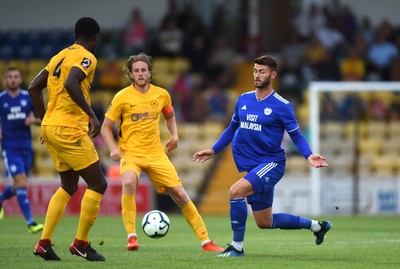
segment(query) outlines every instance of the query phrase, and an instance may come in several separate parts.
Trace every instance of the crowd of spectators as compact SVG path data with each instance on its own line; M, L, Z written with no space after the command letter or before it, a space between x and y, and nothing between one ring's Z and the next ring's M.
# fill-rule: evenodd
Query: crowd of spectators
M95 88L118 90L123 86L121 71L121 59L125 59L130 55L143 51L154 57L186 58L190 64L188 69L179 70L179 74L170 85L162 85L169 89L178 108L179 120L201 122L210 118L215 119L225 118L228 108L229 91L235 83L235 77L242 74L236 74L234 67L238 59L250 62L248 46L232 44L229 39L218 26L223 24L221 10L217 10L209 27L205 23L195 9L189 4L181 7L171 0L167 10L157 27L150 29L143 18L140 8L134 7L125 25L118 29L103 29L97 53L100 59L105 59L106 63L98 68ZM400 79L400 29L385 20L374 26L368 16L357 17L348 6L340 6L334 11L329 7L310 4L310 6L295 15L290 27L285 31L286 37L280 50L271 53L277 57L280 63L279 91L295 104L301 103L309 81L395 81ZM0 31L0 61L7 61L14 58L28 60L38 57L48 59L55 52L71 43L73 39L70 32L52 29L17 33L17 31ZM345 115L346 106L351 103L351 95L338 105L328 94L324 100L327 104L325 113L327 118L336 115L339 109ZM382 108L378 104L373 104L377 111L386 115L392 115L399 110L399 103ZM261 41L256 38L253 43L260 49Z

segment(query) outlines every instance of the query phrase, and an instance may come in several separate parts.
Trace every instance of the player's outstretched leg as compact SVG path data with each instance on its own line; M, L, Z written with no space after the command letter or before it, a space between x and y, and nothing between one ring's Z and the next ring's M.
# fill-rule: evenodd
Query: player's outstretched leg
M34 255L42 258L45 260L59 261L61 260L57 255L52 248L52 245L50 240L40 240L36 245L33 253Z
M228 245L228 249L227 247L221 254L217 255L217 257L236 257L245 256L244 250L243 249L240 251L236 249L233 245Z
M85 241L75 239L73 243L72 242L69 249L72 255L76 255L81 257L90 261L105 261L105 260L104 256L103 256L94 249L91 247L90 243L89 243Z
M324 240L325 236L325 235L331 228L332 227L331 222L327 221L320 221L317 223L319 223L321 227L320 231L316 232L314 232L315 237L316 235L316 239L315 243L318 245L322 244Z

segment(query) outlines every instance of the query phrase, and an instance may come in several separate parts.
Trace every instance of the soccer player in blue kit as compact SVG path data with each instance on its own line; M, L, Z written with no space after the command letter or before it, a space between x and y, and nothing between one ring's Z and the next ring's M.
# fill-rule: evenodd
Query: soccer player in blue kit
M275 186L283 177L285 170L285 153L281 146L285 129L299 151L310 164L316 168L329 166L322 155L312 153L307 142L301 133L292 105L273 90L272 84L277 75L278 66L277 62L273 57L266 55L255 59L253 78L256 90L244 93L238 97L231 122L211 149L206 149L193 154L193 160L202 163L210 159L232 142L232 151L235 163L240 172L248 172L245 176L232 185L230 189L230 213L231 227L233 231L233 239L231 244L218 256L222 257L239 256L245 256L243 248L247 217L247 208L246 201L251 206L256 224L260 229L310 229L316 237L316 245L322 244L326 233L331 229L331 223L327 221L318 221L286 213L272 213L272 208Z
M27 223L29 233L35 233L43 230L43 225L36 223L32 216L30 202L27 193L26 179L31 167L33 154L32 145L32 140L30 126L33 124L40 124L40 119L34 116L34 110L28 91L20 89L22 78L20 71L16 68L12 67L8 67L5 72L4 80L8 89L0 93L0 107L1 129L0 137L2 149L2 154L6 169L7 176L13 177L13 183L7 186L0 195L0 219L4 219L4 211L2 204L5 200L9 199L15 195L17 196L18 203Z

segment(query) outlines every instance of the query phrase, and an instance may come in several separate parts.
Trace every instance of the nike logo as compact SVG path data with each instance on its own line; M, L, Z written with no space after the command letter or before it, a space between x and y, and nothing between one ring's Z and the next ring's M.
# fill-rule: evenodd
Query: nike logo
M45 249L39 245L39 246L44 253L47 253L47 249Z
M166 225L162 226L159 226L159 229L162 230L166 228L168 226Z
M132 105L131 103L130 107L133 107L137 105L138 104L134 104Z
M87 257L87 253L86 252L84 253L80 252L74 245L74 249L78 252L79 255L85 258Z

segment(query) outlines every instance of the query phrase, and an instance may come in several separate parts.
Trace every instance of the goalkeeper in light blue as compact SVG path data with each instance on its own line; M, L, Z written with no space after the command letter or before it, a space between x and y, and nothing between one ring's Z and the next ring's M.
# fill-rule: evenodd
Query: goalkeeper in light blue
M206 149L193 154L193 160L202 163L213 157L231 142L234 160L239 172L247 172L245 176L232 185L230 189L230 213L231 227L233 231L233 241L226 250L217 256L221 257L240 256L245 256L243 248L248 211L246 201L251 206L257 226L262 229L310 229L316 237L316 245L322 244L326 233L330 230L332 225L329 221L318 221L286 213L272 213L272 209L275 185L282 179L286 166L285 153L281 146L285 129L299 151L314 168L326 167L325 157L312 152L307 142L301 133L292 105L286 100L274 91L272 84L277 75L278 66L277 62L273 57L266 55L255 59L253 75L254 79L255 90L244 93L236 100L235 109L231 122L211 149Z

